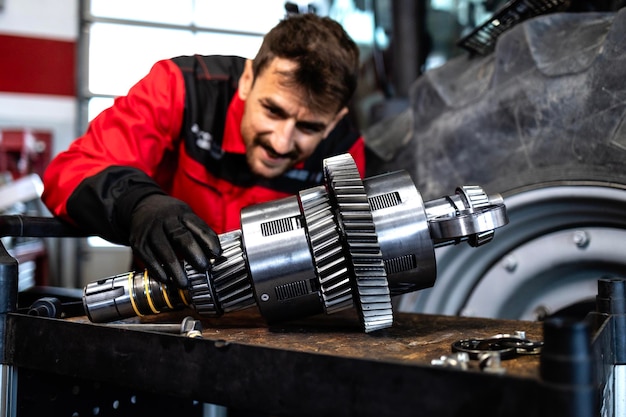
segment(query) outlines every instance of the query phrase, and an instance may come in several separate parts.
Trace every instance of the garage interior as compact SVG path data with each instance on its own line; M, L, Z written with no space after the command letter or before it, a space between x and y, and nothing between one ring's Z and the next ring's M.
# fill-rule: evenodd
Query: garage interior
M84 416L90 415L287 416L355 415L626 416L626 259L621 243L626 237L626 29L625 1L539 0L381 0L298 2L189 1L191 20L170 13L185 6L168 0L131 2L6 0L0 2L0 49L8 62L0 66L0 256L1 414L6 416L53 415ZM355 283L348 299L334 304L326 298L323 278L306 297L295 284L275 284L293 269L317 262L312 232L268 241L252 238L251 229L275 215L277 222L287 215L311 222L303 198L316 198L315 192L299 196L301 205L287 200L242 213L242 230L219 236L237 270L215 267L212 279L250 283L249 293L224 308L191 302L147 283L134 294L129 278L142 280L142 271L131 272L131 251L53 219L41 201L42 177L48 162L86 129L87 123L146 72L156 59L188 53L234 53L251 57L267 29L287 12L322 14L339 20L362 51L359 84L349 112L365 138L367 171L362 181L342 159L328 161L325 188L337 206L332 208L338 241L351 243L351 225L341 204L342 180L361 184L382 253L383 276L391 297L386 324L368 320L368 305ZM262 303L263 296L273 290L291 300L289 305ZM412 206L387 202L390 194L412 195ZM226 303L226 296L210 281L211 302ZM154 303L162 313L142 312L134 303ZM213 41L216 51L193 50ZM407 273L402 263L411 256L414 262ZM192 13L204 14L215 15L203 21Z

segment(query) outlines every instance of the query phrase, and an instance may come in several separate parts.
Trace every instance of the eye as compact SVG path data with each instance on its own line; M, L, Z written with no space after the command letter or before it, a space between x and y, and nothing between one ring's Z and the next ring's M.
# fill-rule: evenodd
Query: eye
M303 122L299 122L295 124L299 130L306 134L310 134L311 135L319 133L323 131L324 130L324 126L318 123Z
M267 104L263 106L268 114L273 117L280 118L286 117L285 116L285 112L280 108L276 106L268 105Z

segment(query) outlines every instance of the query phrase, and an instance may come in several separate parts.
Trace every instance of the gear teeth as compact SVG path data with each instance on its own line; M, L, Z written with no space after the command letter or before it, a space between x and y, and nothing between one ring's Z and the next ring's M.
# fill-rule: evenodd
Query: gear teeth
M324 187L320 186L305 190L300 192L299 197L313 255L314 263L320 286L320 292L326 314L331 314L354 306L347 262L343 253L339 229L330 205L328 195Z
M343 230L354 276L353 285L358 295L357 304L365 332L369 332L389 327L393 324L393 314L390 293L384 263L373 220L371 209L366 192L354 161L349 154L344 154L324 160L324 174L329 193L338 212L338 218Z
M224 313L219 309L213 289L209 282L209 277L208 272L199 272L189 264L185 262L184 266L189 282L189 287L188 292L191 299L191 304L200 315L210 317L218 317Z
M223 250L222 255L225 260L218 260L211 270L211 274L213 278L213 284L222 308L225 313L236 311L256 305L253 293L252 285L248 273L242 247L241 231L237 230L232 232L220 235L220 242Z
M200 315L210 317L218 317L225 313L240 310L255 305L252 286L247 271L241 243L241 230L219 235L222 251L222 257L216 261L211 270L210 275L206 272L198 272L188 264L184 264L190 283L189 293L193 307Z

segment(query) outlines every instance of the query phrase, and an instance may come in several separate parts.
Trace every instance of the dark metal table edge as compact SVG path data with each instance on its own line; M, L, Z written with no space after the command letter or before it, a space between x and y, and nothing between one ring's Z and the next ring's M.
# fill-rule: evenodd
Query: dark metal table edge
M8 363L18 367L119 384L123 386L242 409L248 409L278 415L377 415L425 415L452 416L474 411L485 415L536 416L539 380L506 375L493 375L417 364L409 365L389 361L367 360L225 342L219 340L197 339L139 331L118 329L82 323L10 313L7 317L8 338L11 342L7 354Z

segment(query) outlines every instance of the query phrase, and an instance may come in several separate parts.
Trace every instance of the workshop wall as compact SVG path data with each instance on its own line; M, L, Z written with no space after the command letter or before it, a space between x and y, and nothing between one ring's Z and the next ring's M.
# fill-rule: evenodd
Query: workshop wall
M77 128L76 85L76 66L77 52L79 0L2 0L0 4L0 77L0 132L24 132L24 138L31 134L44 134L50 140L45 142L48 149L43 150L47 159L66 148L76 136ZM47 260L51 273L45 281L51 285L71 286L76 264L76 242L71 239L49 241L47 245ZM36 273L48 275L44 270ZM42 204L40 210L45 211Z
M76 109L75 96L76 74L76 44L78 36L78 0L4 0L0 9L0 54L2 61L0 68L0 128L25 128L39 130L47 130L52 132L52 155L64 149L75 136L76 126Z

